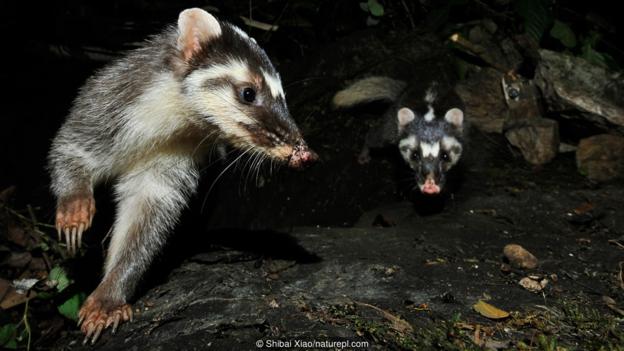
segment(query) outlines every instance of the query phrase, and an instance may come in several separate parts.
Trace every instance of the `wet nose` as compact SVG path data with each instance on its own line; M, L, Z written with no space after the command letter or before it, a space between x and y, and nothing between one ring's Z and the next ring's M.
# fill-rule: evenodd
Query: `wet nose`
M310 165L319 159L318 155L305 144L299 144L294 147L291 155L288 162L289 167L297 169L301 169L305 167Z

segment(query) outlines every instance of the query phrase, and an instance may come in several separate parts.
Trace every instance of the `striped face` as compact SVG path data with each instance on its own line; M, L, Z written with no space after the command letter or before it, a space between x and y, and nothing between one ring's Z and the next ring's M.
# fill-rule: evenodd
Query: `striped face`
M252 38L239 28L227 23L215 22L219 29L212 28L213 35L203 35L201 40L178 39L180 43L190 42L191 49L179 49L187 65L183 83L183 93L190 108L206 122L218 128L220 137L232 145L244 151L259 152L277 160L288 162L291 166L296 167L314 159L316 155L308 149L295 123L289 114L280 77L265 53ZM192 35L204 27L197 23L195 30L187 31L180 27L181 36L188 31ZM198 10L200 16L211 16L202 10ZM186 52L190 53L188 57L184 56Z
M448 111L443 119L436 119L432 108L423 117L417 117L410 109L404 108L399 111L399 130L402 136L398 145L402 156L405 161L415 172L416 181L419 188L424 194L436 194L440 192L446 181L446 174L460 159L462 152L462 144L459 138L463 120L463 113L458 109L452 109Z

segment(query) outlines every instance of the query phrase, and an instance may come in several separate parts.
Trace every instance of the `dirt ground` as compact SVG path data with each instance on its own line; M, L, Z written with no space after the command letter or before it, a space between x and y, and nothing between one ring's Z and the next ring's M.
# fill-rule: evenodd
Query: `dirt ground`
M359 165L355 160L368 126L374 122L377 110L335 111L328 106L333 93L347 81L368 72L394 74L404 70L405 63L391 54L398 44L419 62L411 77L444 65L446 54L435 40L422 33L400 38L394 33L366 32L344 39L301 62L279 62L291 109L310 145L320 154L321 162L302 173L285 169L249 174L243 165L228 172L212 185L229 160L213 160L205 169L201 189L135 298L135 322L123 325L115 336L105 333L95 346L81 347L82 335L72 322L65 321L38 344L37 348L110 350L177 349L257 349L256 341L347 339L368 341L371 349L435 349L622 350L624 346L622 264L624 257L623 182L593 184L577 173L573 153L561 154L551 163L539 169L528 166L500 135L484 134L472 128L467 152L444 195L434 198L417 195L411 191L411 178L394 149L374 153L370 165ZM96 192L99 212L85 243L88 248L85 255L65 262L75 281L75 289L89 293L100 278L103 239L114 218L107 187ZM43 150L36 153L38 168L17 185L23 189L11 206L19 208L35 202L44 221L51 220L53 205L46 192ZM537 257L540 265L531 271L505 266L503 246L513 243L521 245ZM472 308L480 299L510 314L502 319L487 318ZM526 290L518 281L530 276L546 285L539 293ZM68 101L49 107L59 115ZM32 300L34 310L49 302ZM84 72L69 79L78 82Z

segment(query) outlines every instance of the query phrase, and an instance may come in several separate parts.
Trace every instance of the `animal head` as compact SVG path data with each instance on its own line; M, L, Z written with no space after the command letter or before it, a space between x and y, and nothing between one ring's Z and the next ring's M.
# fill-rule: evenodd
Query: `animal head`
M443 117L436 117L435 112L430 105L425 114L420 115L405 106L397 111L397 118L400 138L398 146L404 161L415 171L415 180L421 192L430 195L441 193L446 181L446 174L459 160L462 154L462 138L464 125L464 113L458 108L452 108L444 112Z
M308 148L298 128L288 110L280 76L262 48L241 29L231 24L219 21L209 13L201 9L186 9L180 13L177 28L177 64L183 78L183 92L190 109L210 124L216 127L223 139L241 150L259 152L297 168L316 159L316 154Z

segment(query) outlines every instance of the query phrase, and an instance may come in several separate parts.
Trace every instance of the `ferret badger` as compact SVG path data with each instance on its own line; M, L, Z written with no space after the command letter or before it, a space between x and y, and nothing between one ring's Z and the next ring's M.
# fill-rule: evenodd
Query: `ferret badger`
M105 180L113 179L117 205L117 216L114 223L102 281L86 300L79 312L79 323L87 341L95 342L103 330L111 326L114 333L120 322L132 320L132 310L128 302L139 280L165 242L167 233L172 229L188 199L195 192L199 174L198 165L212 146L227 143L250 155L256 154L300 168L318 157L307 146L289 113L279 75L264 51L243 31L234 25L220 21L202 9L188 9L180 13L177 24L150 39L145 45L99 71L85 83L74 102L69 114L53 141L49 155L52 191L57 198L56 226L60 239L64 235L69 253L74 255L80 246L83 232L90 227L95 210L93 187Z
M427 85L417 84L409 86L404 82L385 77L369 77L355 82L334 96L333 103L335 107L346 108L375 101L388 101L392 104L385 114L381 127L373 128L367 133L366 140L358 159L362 165L370 160L369 152L370 148L380 148L390 144L397 146L404 160L414 172L417 185L422 193L431 195L440 193L445 184L447 172L458 162L462 154L464 138L464 122L463 103L451 87L434 81Z

